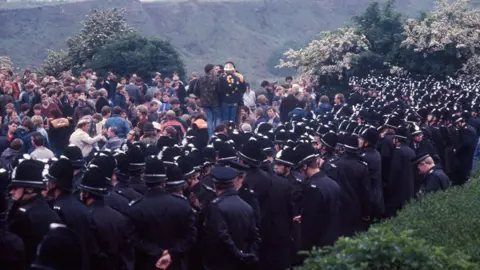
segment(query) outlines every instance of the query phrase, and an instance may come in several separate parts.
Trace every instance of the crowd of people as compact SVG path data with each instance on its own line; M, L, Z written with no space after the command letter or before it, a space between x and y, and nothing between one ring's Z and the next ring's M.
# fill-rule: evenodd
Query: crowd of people
M263 81L260 90L253 91L232 61L221 65L206 64L202 77L194 74L184 83L176 73L169 78L157 73L145 80L133 73L128 80L111 73L103 79L90 69L76 77L67 71L58 78L46 76L39 82L36 74L27 70L21 76L5 68L0 75L0 110L2 129L0 146L0 269L142 269L281 270L300 265L305 258L298 252L331 245L341 236L349 237L368 229L371 224L395 216L408 201L467 182L478 158L477 144L480 133L480 82L476 80L435 79L431 77L383 77L351 78L349 88L331 98L306 82L288 77L282 83Z

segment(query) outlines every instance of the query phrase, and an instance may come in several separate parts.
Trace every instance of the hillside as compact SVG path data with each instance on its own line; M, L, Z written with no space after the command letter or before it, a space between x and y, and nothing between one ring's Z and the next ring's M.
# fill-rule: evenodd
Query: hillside
M47 49L59 49L65 46L65 40L79 29L79 23L90 10L111 7L123 7L127 9L127 21L144 35L155 36L171 41L181 52L189 72L195 71L200 72L206 62L221 63L231 59L253 84L258 84L260 79L277 77L272 72L272 53L278 55L287 48L303 46L321 31L335 28L345 23L355 14L361 13L370 0L312 0L214 1L210 0L142 2L135 0L98 0L73 3L23 8L0 8L0 55L10 55L16 66L22 68L38 65L43 61ZM418 1L410 0L401 0L399 4L399 10L411 14L417 14L420 10L430 8L433 0Z

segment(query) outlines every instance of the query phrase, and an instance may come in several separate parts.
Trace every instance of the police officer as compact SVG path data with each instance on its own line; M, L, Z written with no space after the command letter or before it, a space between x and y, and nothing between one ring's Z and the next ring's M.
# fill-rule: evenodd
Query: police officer
M6 198L6 195L2 189L0 192L0 255L0 269L25 269L25 247L23 242L21 238L8 230L7 218L8 212L8 202Z
M249 167L236 161L231 160L225 165L232 168L236 170L238 174L233 183L235 188L238 192L239 197L251 206L254 214L255 220L257 227L261 226L260 225L260 207L255 193L251 188L250 190L246 184L244 184L245 176L249 168Z
M84 262L84 257L87 255L82 247L82 241L78 234L63 224L53 223L49 225L50 229L41 242L38 247L38 250L36 258L30 269L35 269L42 270L46 269L65 270L79 270L86 269Z
M113 155L116 161L116 167L112 176L113 191L125 197L129 202L134 201L142 197L142 194L130 187L129 182L128 169L129 165L129 161L127 156L123 151L117 150Z
M318 160L319 156L317 151L311 145L305 144L300 144L294 148L298 170L304 177L303 203L301 217L301 250L310 250L314 247L332 246L340 235L340 196L341 192L340 187L337 183L320 170Z
M253 269L258 259L258 252L260 240L254 217L252 208L238 196L238 193L234 186L233 180L237 177L237 173L234 169L226 167L214 167L211 172L214 182L215 188L218 198L214 199L209 206L205 222L205 233L207 242L205 252L205 265L207 269L216 270L221 270L225 269L234 270Z
M193 208L200 212L204 210L208 204L216 197L214 190L210 187L202 183L198 179L198 173L190 162L184 157L180 157L177 161L178 165L184 176L186 183L186 187L185 192L186 196L189 200Z
M63 155L70 161L72 165L74 170L73 183L73 187L74 191L76 191L82 179L85 172L85 165L86 163L84 159L83 160L83 155L80 148L78 146L74 145L69 145L69 146L65 148Z
M285 269L291 266L292 242L291 236L292 232L293 208L291 189L286 179L278 178L278 181L274 181L271 176L260 168L264 160L266 159L260 144L253 136L237 153L241 162L249 167L245 177L244 183L256 193L260 208L260 233L262 240L259 253L260 265L260 269Z
M448 177L440 167L436 167L432 157L427 153L423 153L416 156L412 162L417 168L420 174L424 176L424 180L420 189L420 194L426 194L436 192L441 190L445 190L450 186L450 181Z
M90 269L91 261L94 261L98 259L99 252L97 240L93 234L94 226L91 214L86 206L81 203L72 193L73 185L72 186L73 167L70 161L65 158L61 158L51 165L45 177L47 181L47 196L53 199L52 204L53 210L59 215L63 222L65 224L79 235L82 240L83 247L88 255L85 258L84 266L86 269Z
M359 136L359 145L362 151L361 155L361 159L367 163L370 177L371 188L371 192L373 196L372 201L372 216L377 218L381 218L385 210L383 191L381 159L381 154L376 150L379 133L376 128L372 126L368 126L362 131Z
M147 190L143 178L142 180L142 175L145 165L145 160L144 149L142 149L143 144L134 144L127 150L126 154L129 160L129 175L130 177L129 182L129 186L141 194L145 194Z
M104 151L96 153L89 165L96 165L102 172L105 176L105 185L107 189L107 194L103 198L105 203L112 208L124 214L126 213L129 206L129 200L123 195L121 191L113 191L113 187L112 182L113 172L116 167L116 160L109 151L104 150Z
M43 173L45 164L37 160L25 159L19 163L12 173L12 181L10 187L10 193L13 204L12 208L9 214L9 228L11 232L19 236L23 240L25 247L27 266L34 261L37 246L45 235L49 230L49 224L53 222L61 222L59 216L50 208L40 193L45 187L42 174Z
M391 163L389 167L388 176L384 189L385 201L385 217L388 218L394 216L398 210L400 210L414 195L414 177L415 171L411 161L415 156L415 152L409 146L409 140L410 136L408 128L404 126L400 126L396 131L393 141L395 148L392 157Z
M167 177L163 162L153 155L146 158L146 165L144 178L148 189L144 196L131 204L128 214L134 224L135 228L136 269L155 269L157 263L161 261L167 261L166 265L171 261L169 269L188 269L186 263L185 256L193 246L196 240L195 215L187 200L179 196L172 195L165 189Z
M464 118L460 117L456 117L454 121L459 133L459 140L455 147L455 155L458 160L458 165L455 171L455 178L451 180L453 180L453 185L462 185L469 179L472 167L473 156L477 143L477 135L475 130L471 126L467 124Z
M359 145L358 136L351 134L346 134L344 140L345 153L341 158L334 162L339 172L339 177L335 180L339 185L341 189L341 223L343 236L351 236L360 231L366 230L368 226L368 220L370 219L372 206L372 198L370 177L367 164L359 158Z
M104 198L109 194L107 185L106 176L103 171L97 165L90 164L78 188L81 190L80 199L89 209L92 215L92 218L96 226L95 231L97 239L102 239L99 241L99 255L96 260L91 263L93 269L133 269L134 264L133 261L126 261L122 255L133 251L132 238L133 227L129 220L119 212L107 205Z

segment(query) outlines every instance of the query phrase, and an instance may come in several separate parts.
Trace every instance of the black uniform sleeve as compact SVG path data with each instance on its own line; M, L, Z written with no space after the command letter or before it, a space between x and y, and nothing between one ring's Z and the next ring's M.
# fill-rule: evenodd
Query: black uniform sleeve
M184 218L184 221L180 224L184 227L180 229L183 233L183 237L180 240L176 242L174 246L168 250L173 260L186 253L195 245L197 236L196 220L196 216L192 209L190 209Z
M426 194L435 192L441 190L442 190L441 180L439 176L434 173L432 173L425 178L424 185L424 189Z
M309 250L315 246L321 246L321 237L322 233L326 231L325 228L325 222L328 217L321 215L327 211L323 211L324 202L323 195L320 191L315 188L310 187L306 187L304 196L302 216L301 224L302 238L301 250Z
M206 229L211 232L213 236L218 237L218 242L222 244L227 251L232 254L232 256L236 258L240 261L242 260L242 253L235 245L228 230L227 226L223 218L221 211L215 203L211 203L209 208L208 215L206 222Z

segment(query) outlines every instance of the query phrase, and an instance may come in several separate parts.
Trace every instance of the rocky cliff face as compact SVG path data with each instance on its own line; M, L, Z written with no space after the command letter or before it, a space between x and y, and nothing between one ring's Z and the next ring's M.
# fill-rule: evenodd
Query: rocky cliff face
M154 36L171 41L182 54L189 72L196 71L201 72L205 63L222 63L228 60L234 61L239 69L254 83L263 78L271 78L276 75L268 72L267 62L273 51L281 51L289 46L303 46L321 31L336 28L345 23L352 15L361 13L370 0L275 0L253 1L195 1L167 2L163 1L150 3L133 0L97 0L57 5L48 5L31 8L13 9L0 9L0 55L10 55L16 66L23 68L41 64L46 54L46 49L59 49L65 47L65 40L80 28L79 23L90 10L111 7L124 7L128 10L127 19L131 25L147 36ZM400 10L413 12L416 10L428 8L431 1L422 1L424 6L419 6L412 0L399 1Z

